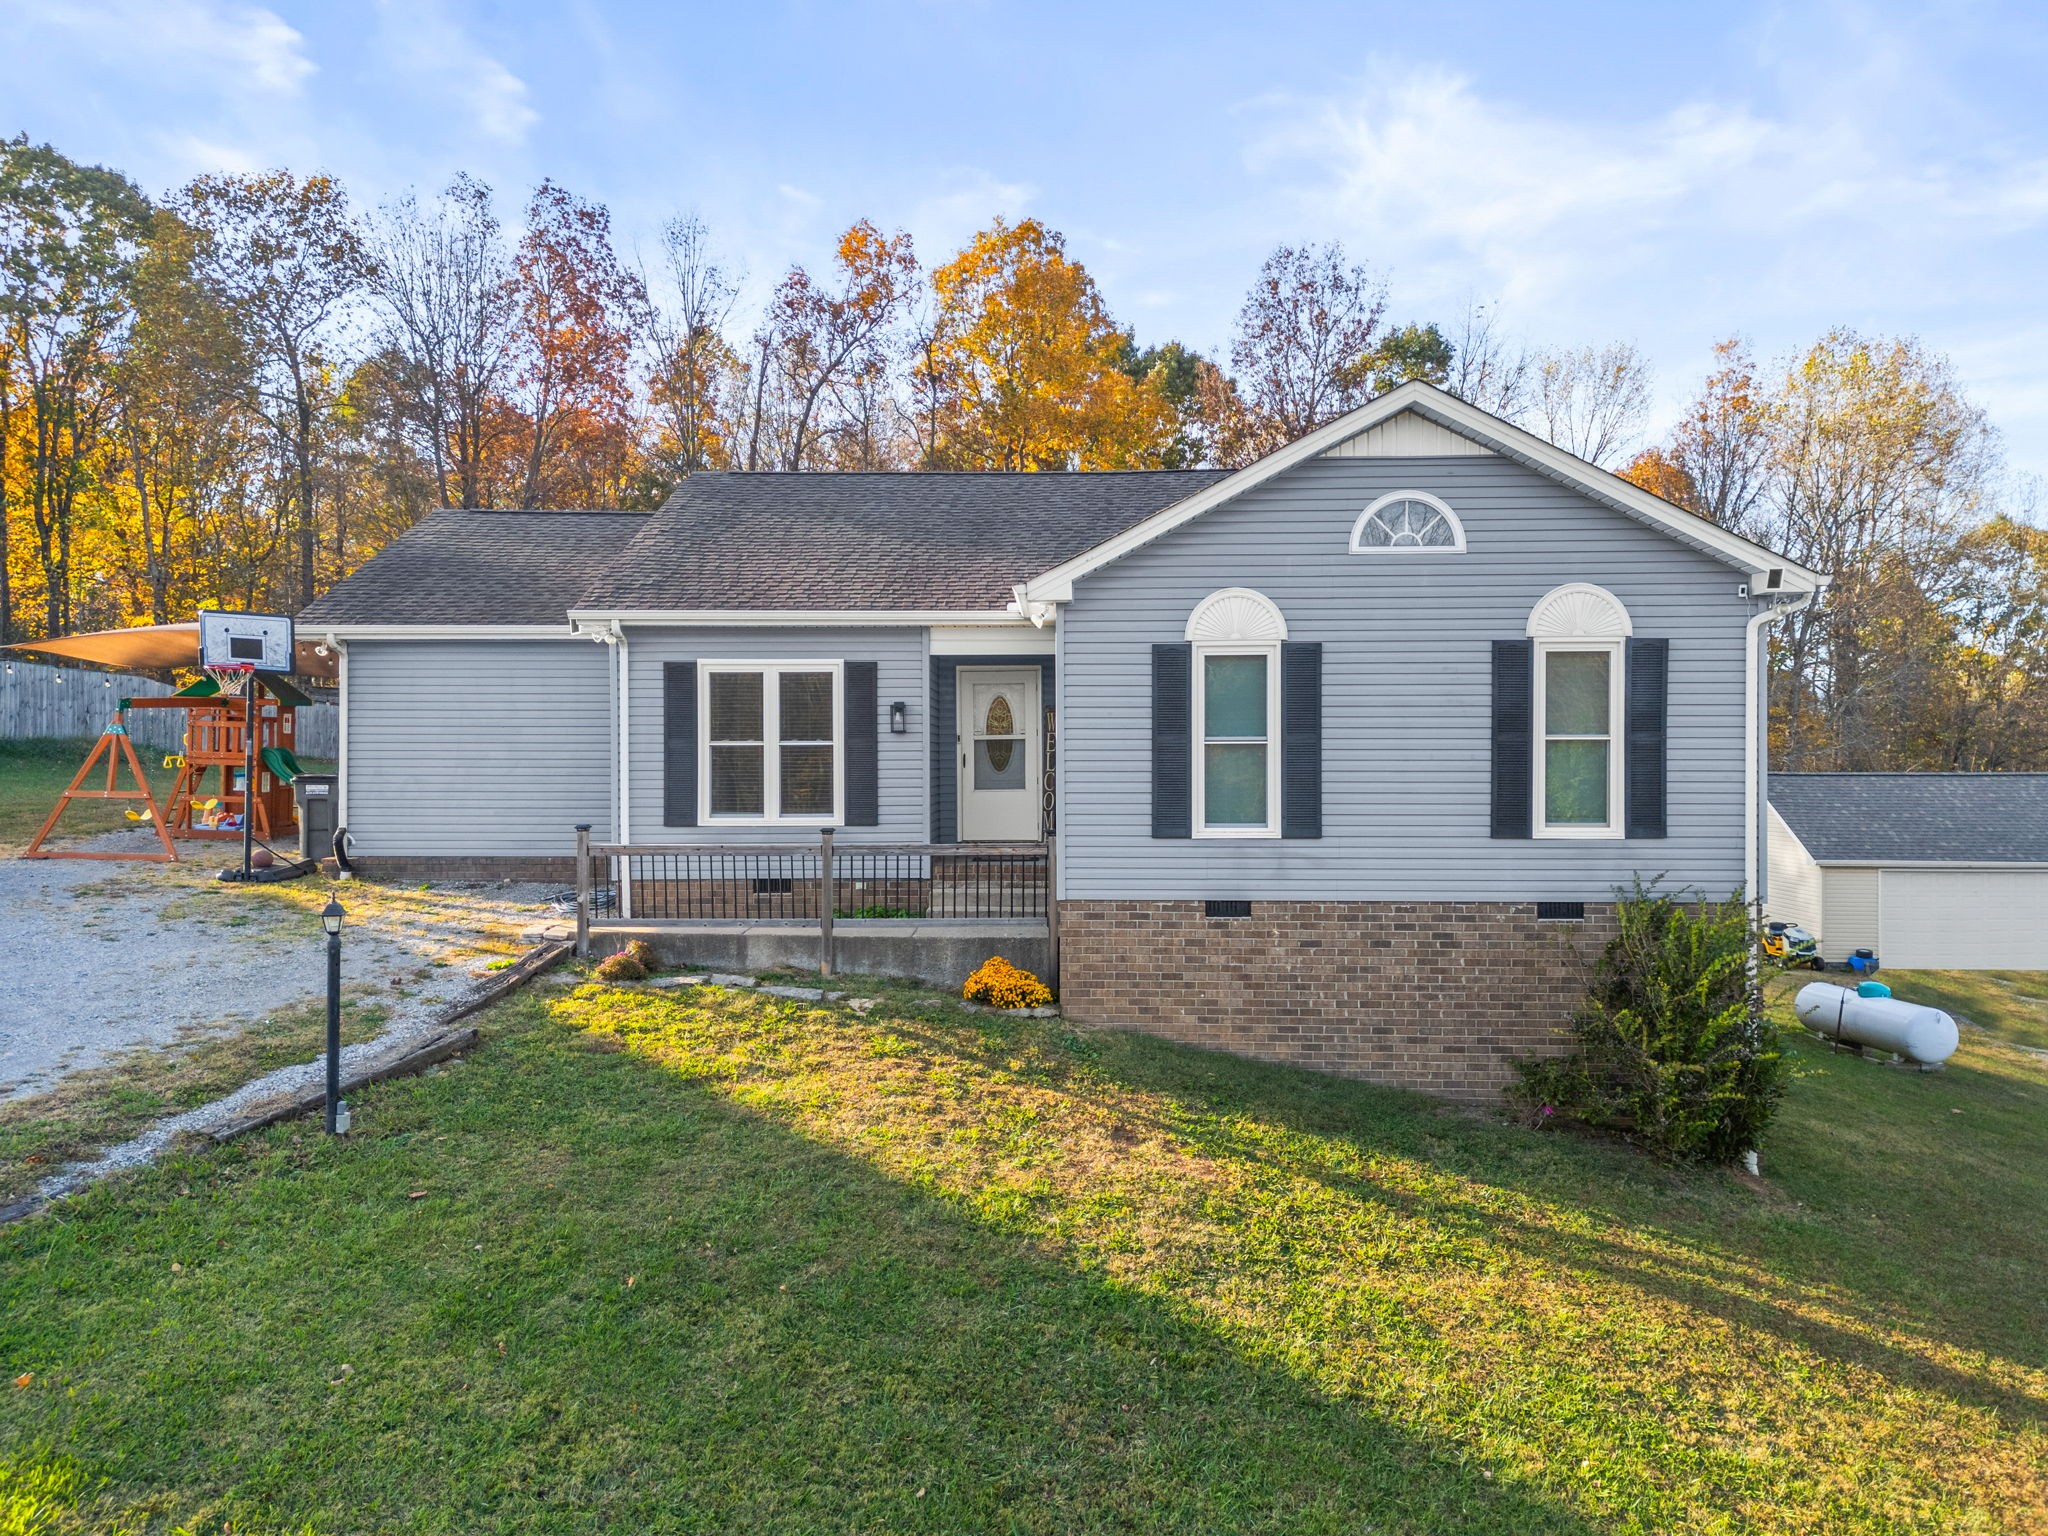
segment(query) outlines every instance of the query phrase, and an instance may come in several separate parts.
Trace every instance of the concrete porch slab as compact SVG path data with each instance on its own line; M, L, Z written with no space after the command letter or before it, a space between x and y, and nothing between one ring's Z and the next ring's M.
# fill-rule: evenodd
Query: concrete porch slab
M1050 942L1043 922L953 922L922 919L842 920L834 925L835 972L904 977L934 986L957 990L980 965L996 954L1043 978L1050 969ZM753 923L727 920L690 923L629 923L594 926L590 934L593 957L607 956L637 939L651 946L662 963L743 972L780 969L816 971L819 961L819 929L800 923Z

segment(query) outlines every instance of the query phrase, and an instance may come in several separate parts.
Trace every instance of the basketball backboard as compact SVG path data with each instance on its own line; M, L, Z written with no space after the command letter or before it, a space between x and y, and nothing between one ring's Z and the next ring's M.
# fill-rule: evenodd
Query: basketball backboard
M289 616L203 610L199 613L201 667L241 663L252 664L260 673L289 674L295 670L293 622Z

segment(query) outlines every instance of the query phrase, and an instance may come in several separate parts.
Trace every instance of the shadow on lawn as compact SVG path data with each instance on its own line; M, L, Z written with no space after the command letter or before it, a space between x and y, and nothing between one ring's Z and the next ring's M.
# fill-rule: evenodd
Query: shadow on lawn
M291 1129L87 1198L69 1216L0 1233L0 1307L8 1356L53 1379L6 1406L12 1440L68 1445L117 1500L157 1499L159 1517L385 1528L986 1531L1591 1532L1599 1527L1480 1457L1424 1442L1281 1371L1255 1366L1209 1327L1074 1265L697 1082L546 1026L515 1034L447 1078L386 1085L361 1106L363 1134L340 1148ZM203 1269L166 1285L167 1252L207 1255ZM202 1173L216 1181L205 1200L168 1200L169 1189ZM360 1363L338 1384L336 1359Z
M1671 1169L1629 1150L1569 1136L1539 1146L1529 1133L1412 1095L1335 1079L1313 1079L1286 1067L1232 1061L1206 1072L1200 1056L1123 1034L1099 1071L1115 1088L1160 1096L1188 1113L1152 1116L1146 1128L1179 1137L1202 1154L1312 1181L1348 1200L1516 1250L1559 1267L1583 1269L1728 1323L1974 1406L1996 1410L2015 1423L2048 1425L2048 1399L1940 1362L1930 1351L1947 1347L2037 1370L2010 1320L2022 1312L1997 1308L1973 1317L1962 1307L1936 1318L1905 1304L1872 1273L1845 1274L1840 1248L1820 1243L1801 1253L1780 1242L1764 1257L1727 1241L1729 1222L1768 1214L1751 1194L1714 1171ZM1332 1166L1344 1153L1423 1162L1460 1186L1456 1194L1436 1200ZM1924 1179L1910 1147L1869 1149L1859 1176L1898 1190ZM2012 1072L2010 1063L1978 1057L1955 1069L1945 1081L1967 1087L1974 1072L1999 1085L2041 1082ZM1590 1219L1596 1231L1565 1230L1511 1209L1531 1203L1562 1206ZM1958 1291L1974 1258L1929 1245L1919 1258L1952 1261L1951 1283L1921 1274L1937 1295ZM1639 1246L1597 1234L1601 1225L1645 1229L1651 1242ZM1317 1139L1298 1157L1275 1151L1275 1131ZM1901 1075L1876 1086L1905 1091L1928 1081ZM1950 1105L1919 1106L1924 1118L1945 1117ZM1504 1197L1493 1210L1472 1197L1491 1191ZM1843 1058L1847 1070L1883 1070ZM1087 1099L1087 1089L1072 1083L1065 1090Z
M1206 1152L1311 1180L1342 1196L1521 1250L1549 1264L1587 1269L1739 1327L1772 1333L1808 1350L2029 1423L2048 1424L2048 1400L1948 1365L1882 1333L2028 1364L2008 1308L1972 1315L1963 1307L1932 1322L1871 1274L1846 1278L1839 1247L1774 1245L1766 1275L1763 1260L1719 1247L1727 1222L1769 1215L1751 1194L1710 1169L1672 1169L1627 1150L1569 1137L1539 1148L1525 1129L1475 1123L1462 1112L1397 1092L1329 1079L1305 1084L1291 1068L1254 1065L1205 1074L1190 1058L1129 1035L1105 1074L1120 1087L1179 1100L1197 1111L1187 1122L1154 1122ZM1465 1198L1435 1200L1362 1178L1311 1155L1276 1155L1267 1128L1332 1141L1347 1152L1421 1160L1467 1188L1503 1193L1505 1206L1559 1203L1603 1226L1651 1228L1655 1249L1553 1225ZM1891 1190L1920 1190L1926 1177L1913 1145L1864 1148L1858 1178ZM1935 1295L1967 1289L1975 1254L1928 1243L1917 1251L1922 1280ZM1942 1081L1970 1093L1979 1074L2003 1092L2016 1083L2038 1091L2043 1084L2006 1061L1974 1052ZM1932 1080L1896 1074L1873 1085L1902 1095ZM1447 1116L1465 1118L1456 1131L1461 1155L1444 1156ZM1923 1120L1945 1120L1952 1103L1917 1106ZM1474 1139L1499 1146L1499 1158L1473 1154ZM1843 1058L1846 1071L1883 1070ZM1239 1133L1236 1120L1252 1120L1251 1134ZM1887 1110L1912 1112L1911 1100Z

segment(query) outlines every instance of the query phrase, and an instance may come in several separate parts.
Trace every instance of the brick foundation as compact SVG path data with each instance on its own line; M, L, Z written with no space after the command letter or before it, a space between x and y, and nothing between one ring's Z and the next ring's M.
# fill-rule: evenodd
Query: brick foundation
M1253 902L1250 918L1207 918L1201 902L1061 902L1061 1003L1067 1016L1080 1022L1133 1029L1179 1042L1467 1100L1496 1098L1514 1079L1514 1060L1563 1049L1559 1030L1583 995L1590 967L1616 929L1613 906L1588 903L1585 922L1537 921L1533 903Z
M557 857L533 856L418 856L354 858L351 862L356 873L363 879L388 882L474 883L504 881L559 883L566 889L574 887L576 861L573 855Z

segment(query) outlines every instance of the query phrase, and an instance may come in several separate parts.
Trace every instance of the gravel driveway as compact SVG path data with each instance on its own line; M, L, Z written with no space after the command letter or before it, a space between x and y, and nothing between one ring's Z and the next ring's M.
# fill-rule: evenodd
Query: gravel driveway
M93 1066L133 1047L170 1044L191 1031L260 1018L277 1009L325 994L325 949L316 914L330 885L315 878L265 887L222 886L211 877L233 850L185 846L189 862L173 865L0 858L0 911L7 914L0 950L0 1099L37 1091L68 1071ZM545 901L557 888L537 885L448 886L425 890L343 883L332 887L351 913L344 941L344 985L351 995L375 994L391 1008L386 1035L423 1021L505 959L526 928L555 916ZM87 845L118 848L147 835L122 830Z

